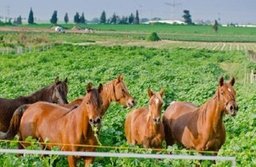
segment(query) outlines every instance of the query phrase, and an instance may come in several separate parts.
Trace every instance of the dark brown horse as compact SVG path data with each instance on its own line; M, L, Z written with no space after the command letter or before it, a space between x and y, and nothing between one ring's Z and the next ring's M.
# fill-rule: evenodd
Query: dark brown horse
M217 88L215 95L201 106L199 107L187 102L174 102L170 104L170 105L164 113L163 120L167 145L171 145L176 142L180 143L187 148L192 149L199 151L218 151L225 142L225 129L223 121L223 117L225 113L235 117L238 109L236 102L236 93L233 87L235 80L233 77L229 83L225 83L223 77L219 79L219 85Z
M72 110L66 108L59 105L46 102L39 102L32 104L22 106L15 111L15 115L19 114L21 118L20 122L21 123L17 124L16 130L19 130L20 141L30 136L42 142L47 142L50 144L44 144L46 148L50 149L54 146L58 146L61 150L66 151L85 151L85 147L78 147L77 144L87 144L88 141L93 134L90 126L97 126L99 125L103 107L102 104L103 104L101 99L100 94L103 88L101 84L97 89L93 89L91 84L88 84L87 89L87 93L82 102L78 107ZM71 156L68 156L69 167L72 167L76 165L75 157ZM84 158L86 166L90 164L85 156Z
M52 85L45 87L29 96L22 96L15 99L6 99L0 98L0 131L7 131L13 114L18 107L24 104L30 104L34 103L38 101L43 101L61 104L63 104L67 103L67 92L68 94L67 79L60 81L57 77L55 81Z
M127 115L125 123L125 133L128 143L133 145L138 144L142 144L144 147L149 148L161 148L162 142L164 139L164 128L161 119L161 112L163 101L162 97L163 95L163 89L159 92L155 93L150 90L152 89L148 89L149 103L149 107L145 107L134 110Z

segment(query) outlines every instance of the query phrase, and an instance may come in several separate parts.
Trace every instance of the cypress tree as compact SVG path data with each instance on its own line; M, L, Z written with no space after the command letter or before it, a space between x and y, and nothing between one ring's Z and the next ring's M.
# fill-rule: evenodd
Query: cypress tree
M136 10L136 14L134 22L135 24L139 24L140 22L139 18L139 14L138 10Z
M53 13L52 18L51 16L50 22L53 24L57 24L57 20L58 20L57 16L57 12L56 9Z
M66 24L70 21L69 20L68 13L66 13L64 17L64 20Z
M28 24L34 24L34 18L32 8L30 8L30 10L28 20Z
M106 22L106 13L107 12L103 11L100 17L100 23L105 24Z

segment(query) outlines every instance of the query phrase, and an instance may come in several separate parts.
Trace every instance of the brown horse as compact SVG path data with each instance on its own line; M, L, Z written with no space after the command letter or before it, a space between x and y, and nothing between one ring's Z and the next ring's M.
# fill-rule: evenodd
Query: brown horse
M1 114L0 121L0 131L7 131L13 114L18 107L24 104L30 104L34 103L38 101L43 101L62 104L68 103L67 100L68 87L67 86L67 78L63 81L59 81L58 76L55 80L54 84L51 85L43 88L40 90L34 93L29 96L22 96L15 99L6 99L0 98L0 116Z
M133 97L130 94L125 83L124 82L123 76L119 75L117 78L103 85L103 89L100 95L103 101L103 115L108 108L111 102L114 101L124 106L124 107L128 107L130 108L134 106L135 105L135 101ZM69 108L73 108L74 107L79 106L83 99L83 97L82 97L74 100L68 104L63 104L62 106Z
M128 114L125 121L125 132L126 138L129 144L141 144L145 147L147 148L152 147L157 148L161 148L162 141L164 140L164 128L161 119L161 110L163 102L162 95L163 97L163 92L162 88L161 91L156 93L152 92L151 89L148 89L149 103L149 107L140 108L132 111L133 112L128 113Z
M238 109L236 102L236 93L233 87L235 80L233 77L229 83L225 83L222 76L219 81L219 85L214 96L202 105L203 106L197 107L191 103L185 102L174 102L170 104L170 105L164 113L163 120L167 145L172 145L176 142L180 143L184 146L189 149L194 149L198 151L218 151L225 142L225 135L226 135L223 121L223 117L225 113L235 117Z
M42 142L49 142L49 144L44 144L46 148L50 149L54 146L58 146L61 150L66 151L85 151L84 146L83 148L76 146L79 144L87 144L90 139L90 136L93 136L90 126L98 126L100 122L100 118L102 114L102 101L99 93L102 91L102 85L99 86L98 89L93 89L91 84L88 84L87 89L87 93L82 102L78 107L72 110L66 108L59 105L45 102L39 102L32 104L22 106L15 111L21 116L20 124L17 124L16 129L19 129L20 140L26 139L28 136L32 136L33 138L37 139ZM75 166L75 157L72 156L68 156L68 162L70 167ZM87 159L88 158L84 157L85 165L89 164Z

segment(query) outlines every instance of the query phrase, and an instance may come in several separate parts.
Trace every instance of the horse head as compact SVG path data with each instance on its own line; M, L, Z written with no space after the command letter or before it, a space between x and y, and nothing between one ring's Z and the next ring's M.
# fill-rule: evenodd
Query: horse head
M148 91L149 101L149 109L150 115L153 120L154 124L159 124L161 121L161 110L163 103L163 98L162 100L163 93L163 89L162 89L158 92L153 92L149 87Z
M225 83L224 80L224 79L222 76L219 81L218 91L217 89L217 91L219 96L221 100L223 105L224 105L224 109L225 113L231 115L231 116L235 116L238 110L238 106L236 102L236 92L233 87L233 86L235 82L234 76L229 82Z
M68 82L67 78L63 81L59 80L59 78L58 76L55 80L55 82L53 86L52 98L52 102L60 104L66 104L68 103L67 98L68 89L67 82Z
M103 89L103 85L101 83L98 88L93 88L92 83L89 83L86 88L87 92L86 96L84 97L83 101L85 101L85 109L87 112L89 120L90 125L93 126L97 126L100 124L101 120L101 118L103 110L103 103L100 94Z
M114 80L113 87L114 98L115 98L114 100L121 104L125 107L131 108L132 107L135 105L135 101L133 97L130 94L123 80L123 76L119 75L121 76L118 76L118 78Z

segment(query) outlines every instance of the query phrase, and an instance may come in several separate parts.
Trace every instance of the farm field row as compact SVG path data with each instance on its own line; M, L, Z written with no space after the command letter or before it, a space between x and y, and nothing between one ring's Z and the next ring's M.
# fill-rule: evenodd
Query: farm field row
M256 42L256 32L255 28L241 27L220 27L218 33L214 32L211 26L204 26L198 25L194 26L182 25L173 25L159 24L147 25L143 24L139 25L114 25L106 24L108 25L96 24L90 24L86 25L72 25L75 29L71 28L71 25L64 25L62 26L67 27L66 33L85 33L84 28L92 28L95 32L94 36L99 37L113 38L113 37L121 39L123 38L127 39L146 39L149 34L153 32L157 32L161 39L169 40L182 41L191 41L214 42ZM33 32L43 32L47 33L54 32L54 28L52 28L52 25L46 25L42 26L38 25L33 26L9 27L0 27L0 31Z
M172 100L190 101L198 105L202 104L214 94L220 76L224 76L227 80L231 75L236 78L235 88L237 92L237 102L239 106L238 116L234 117L226 116L224 119L227 133L226 142L220 150L219 155L236 157L238 166L255 166L256 147L254 147L256 143L255 135L256 117L255 91L256 85L245 82L245 74L249 68L254 65L249 62L245 54L244 49L224 49L230 47L221 45L215 48L208 48L206 42L204 50L197 47L184 48L179 46L175 47L170 47L156 48L138 46L114 46L113 42L111 46L91 45L78 45L60 44L52 47L45 51L26 53L20 56L10 55L0 55L0 93L1 97L11 98L23 95L27 95L41 87L50 83L57 75L61 78L68 77L69 83L69 91L68 98L71 100L84 95L85 86L90 80L96 85L111 80L120 74L124 74L124 78L129 90L136 100L138 108L147 104L147 88L149 87L158 92L162 86L165 90L163 112ZM115 149L99 148L98 151L150 153L155 151L150 150L144 151L139 149L139 147L128 147L125 140L123 127L125 116L130 110L123 108L116 104L112 104L104 116L100 133L100 140L104 146L126 147L123 149ZM153 167L157 166L161 167L172 166L194 166L199 162L195 161L169 160L147 160L108 158L97 158L93 166L128 166L132 167L141 166ZM50 160L56 159L55 166L67 166L66 158L59 156L48 157L44 158L39 156L20 156L5 154L0 154L0 163L6 166L20 166L25 163L28 166L35 165L42 166L42 163L48 164ZM167 148L175 154L194 154L175 144L174 146ZM14 144L10 145L1 142L0 147L4 148L17 147ZM217 162L216 166L230 166L229 162ZM166 41L162 41L148 44L154 45L159 44L164 45ZM204 161L202 165L207 167L209 162ZM171 41L168 45L176 44ZM107 45L107 43L102 43L102 45ZM161 152L166 153L166 149ZM185 45L189 46L190 42ZM78 163L82 166L82 162Z

